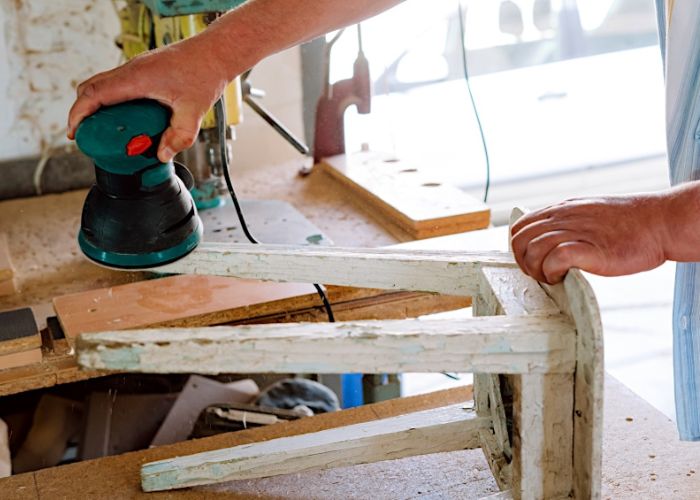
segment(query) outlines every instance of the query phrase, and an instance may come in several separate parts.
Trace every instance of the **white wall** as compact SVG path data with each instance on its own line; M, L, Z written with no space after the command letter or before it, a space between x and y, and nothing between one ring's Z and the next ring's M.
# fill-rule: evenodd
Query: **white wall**
M19 2L0 0L0 160L39 155L45 145L52 143L59 145L64 142L64 130L67 113L74 98L74 87L81 81L95 73L112 67L120 61L120 52L113 43L120 27L111 0L26 0ZM261 102L282 119L287 126L301 136L303 129L301 108L302 100L299 49L295 48L271 57L256 67L251 80L269 93ZM298 154L248 108L244 106L244 122L237 130L238 139L234 145L234 167L240 169L298 158Z
M60 144L63 140L67 112L73 100L75 85L95 72L109 68L118 62L120 55L114 44L114 37L118 30L118 21L111 2L104 0L33 0L14 2L3 0L0 4L0 27L2 38L0 54L0 109L3 115L0 124L0 159L37 155L43 146L54 141Z

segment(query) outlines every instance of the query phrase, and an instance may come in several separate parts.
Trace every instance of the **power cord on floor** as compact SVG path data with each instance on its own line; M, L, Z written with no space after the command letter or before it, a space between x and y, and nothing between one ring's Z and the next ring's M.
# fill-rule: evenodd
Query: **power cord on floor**
M489 154L484 132L480 118L471 87L466 46L466 39L464 23L465 15L461 0L457 0L459 23L460 41L459 45L461 49L463 72L471 104L477 123L480 134L485 159L486 171L486 177L483 201L487 203L490 188L491 178L491 171Z
M219 136L220 155L224 177L231 199L242 229L246 237L251 244L259 244L259 242L250 232L232 183L229 171L229 165L226 132L225 107L223 95L216 103L214 108ZM320 297L328 317L328 322L335 322L334 316L331 305L323 288L318 284L314 283L313 285Z

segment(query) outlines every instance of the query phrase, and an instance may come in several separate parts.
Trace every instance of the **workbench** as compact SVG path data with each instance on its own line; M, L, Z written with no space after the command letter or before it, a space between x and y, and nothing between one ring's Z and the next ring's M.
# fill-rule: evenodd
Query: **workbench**
M165 493L168 498L200 498L204 497L245 498L258 495L277 498L477 498L498 490L480 450L434 455L278 478L228 483L214 487ZM401 399L269 427L234 433L19 475L0 481L4 498L133 498L139 494L138 468L144 462L183 454L350 424L463 401L470 397L470 389L458 389L425 396ZM673 422L614 380L609 377L606 381L603 480L603 497L620 498L700 498L700 448L696 443L679 443ZM53 296L139 280L141 274L110 271L90 264L79 254L75 238L84 192L77 192L0 203L0 228L9 234L12 255L23 277L21 294L0 301L0 309L30 304L44 311ZM339 245L372 247L393 244L402 239L400 233L383 228L364 212L331 180L319 172L299 179L295 163L267 167L247 172L235 179L242 198L278 199L290 202ZM486 232L470 234L463 244L473 247L499 248L503 246L502 233ZM60 362L70 363L69 347L65 345ZM72 376L83 377L81 372L74 371ZM427 244L440 245L439 239Z
M9 247L17 273L19 293L0 298L0 310L29 306L33 309L40 328L44 328L46 317L55 315L51 303L54 297L90 290L114 286L147 279L148 273L114 271L93 264L82 256L76 241L83 201L87 192L80 190L62 194L12 200L0 202L0 231L7 234ZM381 246L409 240L409 236L395 228L390 232L371 219L346 197L340 187L320 173L302 179L298 175L298 164L293 163L245 172L240 179L234 179L241 198L280 200L288 202L299 209L306 217L339 246ZM396 291L391 292L330 286L327 291L337 320L388 318L398 319L469 306L469 298ZM0 371L0 396L93 378L101 375L97 372L78 370L72 354L72 346L65 340L54 341L51 352L44 351L42 363ZM322 307L308 308L308 300L298 300L292 298L274 303L274 308L262 303L240 308L238 321L231 322L311 321L326 317Z

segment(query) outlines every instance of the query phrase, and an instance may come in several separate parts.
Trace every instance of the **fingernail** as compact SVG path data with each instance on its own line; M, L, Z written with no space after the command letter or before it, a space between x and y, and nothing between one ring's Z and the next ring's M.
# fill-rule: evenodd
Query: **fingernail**
M161 151L159 155L159 158L164 162L170 161L174 155L173 150L168 147L164 147Z

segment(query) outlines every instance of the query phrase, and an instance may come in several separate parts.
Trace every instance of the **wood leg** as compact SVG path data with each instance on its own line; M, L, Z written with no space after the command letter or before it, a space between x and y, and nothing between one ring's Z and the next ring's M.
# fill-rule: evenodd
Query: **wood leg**
M544 375L532 374L515 377L514 405L513 460L513 493L515 498L530 499L546 499L567 498L571 494L573 485L573 407L574 387L572 374L550 374Z

